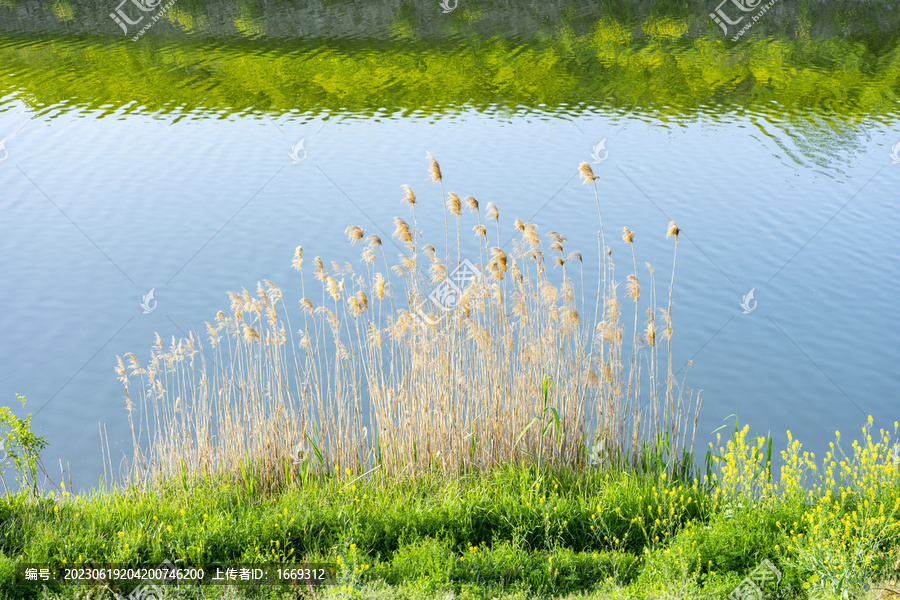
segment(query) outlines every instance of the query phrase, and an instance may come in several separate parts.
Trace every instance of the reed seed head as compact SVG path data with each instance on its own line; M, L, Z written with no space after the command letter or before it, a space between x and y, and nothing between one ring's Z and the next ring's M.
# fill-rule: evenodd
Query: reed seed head
M496 279L500 280L507 269L507 260L508 260L506 252L501 247L491 247L492 257L488 267Z
M262 283L258 281L257 286L257 294L259 298L263 303L264 306L268 307L270 303L269 295L262 285Z
M372 234L367 238L366 243L372 246L382 246L382 242L380 237L376 234Z
M516 228L517 229L521 231L525 231L525 228L523 223L520 218L516 218L514 224Z
M351 314L354 318L358 317L363 313L363 309L356 297L352 296L348 298L347 303Z
M656 330L655 325L653 321L648 321L646 328L645 334L645 338L649 346L654 347L656 346Z
M497 207L493 202L489 202L486 207L487 218L495 220L498 220L499 216Z
M522 274L517 265L517 262L514 260L510 269L511 275L516 282L521 284L524 280Z
M131 375L140 374L144 373L144 369L140 365L137 360L135 355L130 352L125 355L129 360L129 367L131 370Z
M541 287L540 292L542 301L549 305L555 303L558 297L558 290L550 281L544 280L541 283Z
M115 371L119 376L118 380L123 383L127 383L127 378L124 363L120 356L116 356L117 364ZM211 327L208 322L206 326Z
M401 276L404 276L414 271L416 267L416 262L417 255L410 256L404 255L399 255L398 257L400 264L392 266L392 269Z
M402 199L402 201L412 206L416 204L416 197L413 191L409 185L403 184L405 185L400 186L405 190L406 194Z
M256 329L255 329L247 323L243 323L243 336L245 341L248 343L261 340L260 339L259 335Z
M412 241L412 235L408 224L399 217L395 217L394 221L395 225L395 230L393 234L400 241L408 243Z
M383 275L380 273L376 273L373 288L375 292L376 297L380 300L384 298L385 282Z
M635 302L638 302L640 293L640 286L637 277L632 274L627 276L627 288L628 292L631 296Z
M523 231L523 238L530 244L535 247L540 246L540 238L537 232L537 227L532 223L525 223Z
M431 265L430 269L431 275L431 279L433 283L437 283L445 281L447 278L447 268L443 265L438 262L436 262Z
M473 227L473 231L475 231L476 235L480 235L486 237L487 233L486 234L486 229L483 225L479 224Z
M561 316L561 322L563 327L567 329L576 326L580 324L580 316L578 311L574 307L571 306L563 308Z
M340 295L338 291L338 283L333 277L327 276L325 281L327 290L334 300L340 300Z
M451 191L448 195L447 205L451 212L456 216L460 216L461 208L461 204L460 199L458 195L452 192Z
M292 267L296 270L301 270L303 261L302 256L303 251L302 246L297 246L295 252L294 257L292 263Z
M583 262L582 256L580 252L574 251L570 253L567 259L568 261L577 260L580 262Z
M427 152L427 158L430 160L429 173L431 176L431 180L435 182L442 182L442 175L440 167L437 161L433 155L429 152Z
M623 234L622 238L625 243L633 243L633 239L634 235L632 231L629 228L625 227L623 229Z
M473 212L477 212L479 207L478 201L472 196L468 196L463 199L468 208Z
M588 183L593 181L597 179L598 177L594 175L591 166L587 162L583 162L579 167L579 171L584 180L583 183Z
M278 286L273 282L269 280L264 280L264 281L269 289L269 293L271 297L273 302L279 300L282 296L282 292L279 286Z
M660 309L660 312L666 327L663 333L663 339L671 339L672 329L672 325L671 318L668 311L664 309Z
M680 232L680 228L676 225L674 221L670 221L667 232L666 238L674 235L677 241L678 236Z
M357 226L349 226L345 229L345 233L348 237L352 245L356 245L355 244L358 240L364 237L364 230Z
M323 263L321 257L317 256L314 260L315 265L316 269L315 276L317 280L321 281L325 281L325 275Z

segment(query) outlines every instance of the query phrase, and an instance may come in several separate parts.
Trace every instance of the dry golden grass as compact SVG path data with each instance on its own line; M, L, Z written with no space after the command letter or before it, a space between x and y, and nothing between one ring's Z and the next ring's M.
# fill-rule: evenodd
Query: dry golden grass
M634 332L629 349L625 348L614 265L600 225L598 236L599 287L593 321L585 318L582 254L564 251L566 239L556 231L549 234L548 259L536 224L515 220L518 236L510 251L501 247L499 212L493 202L486 205L484 219L497 221L496 238L483 224L477 200L470 196L463 201L475 217L474 233L481 249L476 266L483 275L467 283L447 313L431 301L428 292L445 284L460 262L461 200L453 192L440 203L456 217L456 262L450 258L449 223L444 257L437 256L434 246L417 244L415 209L422 204L406 184L402 200L412 212L412 225L396 216L394 235L404 250L390 266L380 238L352 225L345 232L352 245L365 237L361 273L314 258L314 276L323 289L317 302L303 288L297 325L292 324L279 287L268 281L257 286L256 294L230 292L231 308L207 325L209 355L194 334L165 348L158 336L148 366L142 367L132 353L116 369L125 387L135 453L130 476L133 481L226 471L239 479L248 468L264 483L277 484L296 475L297 467L362 474L377 469L386 474L411 474L436 467L447 472L536 459L552 463L620 465L645 460L648 452L670 457L672 470L694 441L686 435L691 415L695 426L699 400L692 416L672 375L670 345L664 380L659 378L657 315L664 315L664 339L671 344L671 277L667 311L658 310L652 266L645 296L647 320L641 335L638 322L640 298L633 234L627 227L622 239L632 248L634 273L627 275L627 299L634 304ZM599 215L600 203L595 177L587 164L579 167L586 183L593 183ZM436 160L428 154L430 180L442 184L443 176ZM132 379L140 377L140 407L131 404ZM298 246L291 263L303 277L303 248ZM677 238L679 230L672 222L667 233ZM573 276L580 282L580 308Z

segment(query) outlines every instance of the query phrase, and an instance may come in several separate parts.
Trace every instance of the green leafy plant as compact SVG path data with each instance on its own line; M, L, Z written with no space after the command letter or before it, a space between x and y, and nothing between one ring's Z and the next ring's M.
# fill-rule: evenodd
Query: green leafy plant
M561 426L559 414L556 408L549 405L549 396L550 390L555 383L545 370L542 379L542 390L543 402L541 418L533 417L532 419L520 434L517 440L517 445L532 426L540 420L546 420L541 429L539 443L538 458L538 465L540 470L544 453L544 441L547 433L552 425L555 427L557 441L560 437ZM549 419L547 414L550 413Z
M8 406L1 406L0 411L0 424L5 425L6 429L2 433L0 441L5 454L12 462L18 475L16 479L25 488L33 493L37 493L37 472L40 461L40 452L47 444L46 439L34 434L31 429L31 422L32 416L30 412L25 419L18 418ZM16 394L17 398L24 407L26 400L24 396ZM9 490L4 479L0 476L8 495Z

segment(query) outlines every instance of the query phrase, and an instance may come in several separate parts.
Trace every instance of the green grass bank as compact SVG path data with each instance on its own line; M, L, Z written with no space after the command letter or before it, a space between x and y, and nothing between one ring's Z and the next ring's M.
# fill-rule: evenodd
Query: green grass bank
M708 456L709 472L699 479L671 479L664 471L511 464L480 472L449 474L438 470L411 478L372 471L365 476L297 470L288 482L263 490L261 477L249 474L243 481L199 478L88 494L8 495L0 501L0 592L4 598L109 597L131 591L100 586L18 585L13 574L18 563L80 564L86 561L152 567L167 559L183 567L215 564L330 563L336 567L336 583L314 589L207 585L162 587L166 597L473 598L725 598L740 588L769 565L778 570L760 585L769 598L891 598L900 555L900 484L891 452L893 434L873 431L871 421L844 452L839 434L831 452L819 461L794 440L781 455L780 475L767 467L766 438L750 438L746 427Z

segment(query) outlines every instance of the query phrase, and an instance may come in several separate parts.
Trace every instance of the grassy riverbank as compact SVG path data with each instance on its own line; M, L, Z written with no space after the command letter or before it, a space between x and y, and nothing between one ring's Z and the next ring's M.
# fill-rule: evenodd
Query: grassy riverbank
M839 437L833 455L816 462L795 440L782 455L781 476L769 481L764 439L748 439L746 429L734 435L712 461L711 480L670 479L664 472L520 465L501 466L488 472L451 475L437 471L412 478L381 475L378 470L361 477L339 473L312 475L264 492L254 487L254 481L184 480L149 487L73 496L56 494L39 501L18 496L1 499L0 591L5 598L42 597L41 585L15 586L11 576L16 563L78 564L86 560L152 568L167 559L182 566L227 563L254 564L288 562L333 563L338 583L318 588L318 597L433 598L724 598L767 561L780 573L762 586L769 597L802 598L875 597L896 576L900 535L900 484L890 453L890 435L865 429L844 457ZM296 591L206 585L178 588L191 596L271 597ZM73 598L92 589L97 598L104 588L50 586L49 596Z

